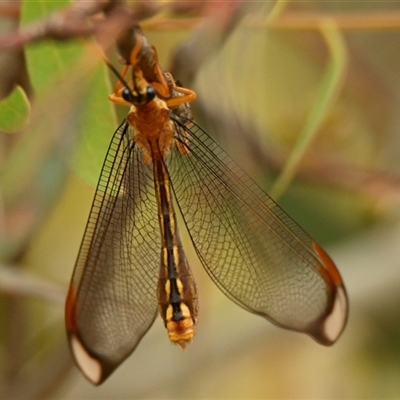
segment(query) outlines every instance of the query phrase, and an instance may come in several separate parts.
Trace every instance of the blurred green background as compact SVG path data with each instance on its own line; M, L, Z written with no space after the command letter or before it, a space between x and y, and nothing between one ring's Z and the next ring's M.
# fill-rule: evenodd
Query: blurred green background
M237 307L222 295L206 275L183 231L186 250L199 287L200 313L196 338L184 353L169 342L162 322L159 318L131 357L100 387L92 387L71 363L64 327L64 299L92 201L94 189L111 135L128 110L122 107L116 111L106 98L111 89L108 71L86 41L40 41L25 47L23 59L18 51L0 50L0 94L6 100L17 82L29 96L15 92L13 102L0 104L0 394L4 399L61 399L190 398L207 399L332 398L400 398L400 321L399 226L400 88L400 8L396 2L290 2L200 3L188 2L158 2L151 17L140 22L147 39L157 48L162 66L199 95L192 107L197 120L316 240L325 246L341 271L350 298L350 318L344 334L332 348L323 347L303 335L282 330ZM66 2L21 2L21 13L6 13L4 4L0 28L4 35L21 23L21 30L47 18L50 11L72 6ZM130 8L141 7L140 1L129 4ZM16 65L24 72L15 77Z

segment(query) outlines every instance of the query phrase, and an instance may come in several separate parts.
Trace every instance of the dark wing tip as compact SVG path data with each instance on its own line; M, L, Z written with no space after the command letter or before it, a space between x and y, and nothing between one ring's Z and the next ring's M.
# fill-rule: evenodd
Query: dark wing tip
M306 332L318 342L324 345L333 345L340 336L346 325L348 317L348 297L341 276L334 263L327 253L315 242L312 243L314 250L321 262L321 273L324 277L326 282L330 300L328 304L327 312L319 319L312 324Z
M335 294L332 301L332 306L330 312L314 323L306 329L306 333L315 339L318 343L329 346L335 343L342 333L346 325L348 313L348 306L347 295L344 286L335 287Z
M90 352L79 337L76 318L76 314L75 291L73 285L71 285L67 298L65 315L67 332L69 344L75 363L87 379L94 385L100 385L114 370L119 365L111 365L100 358L93 355Z
M72 354L76 364L83 374L89 381L95 385L101 384L108 376L111 372L106 375L101 360L91 355L87 350L84 345L74 333L69 332L69 343Z

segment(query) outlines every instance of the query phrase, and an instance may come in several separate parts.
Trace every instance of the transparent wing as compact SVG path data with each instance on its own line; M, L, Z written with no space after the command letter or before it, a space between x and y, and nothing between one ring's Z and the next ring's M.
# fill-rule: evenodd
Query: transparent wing
M347 317L347 296L337 269L327 254L200 128L191 121L170 115L175 120L176 130L177 151L172 152L169 162L169 170L174 193L182 215L200 260L214 282L228 297L247 310L260 315L285 328L307 333L323 344L332 344L343 330Z
M130 138L128 126L124 123L116 132L111 143L105 160L73 276L67 301L66 312L67 328L71 347L75 360L82 371L93 383L99 384L132 352L154 321L157 310L156 290L158 277L160 240L157 216L157 205L153 189L152 169L143 162L141 153Z

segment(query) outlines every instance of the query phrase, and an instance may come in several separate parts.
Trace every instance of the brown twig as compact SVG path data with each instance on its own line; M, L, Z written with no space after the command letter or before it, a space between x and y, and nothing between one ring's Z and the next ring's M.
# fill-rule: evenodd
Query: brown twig
M377 30L400 29L400 11L393 11L369 12L364 11L348 12L331 12L327 13L315 11L287 11L278 18L273 20L268 23L268 27L278 29L303 30L319 30L321 21L327 18L333 19L338 29L343 30Z

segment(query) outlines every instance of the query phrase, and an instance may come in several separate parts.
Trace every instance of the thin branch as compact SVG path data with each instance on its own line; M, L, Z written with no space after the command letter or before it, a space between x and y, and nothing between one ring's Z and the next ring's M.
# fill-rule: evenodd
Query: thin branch
M39 277L20 268L13 268L8 266L0 265L0 292L16 297L26 296L31 296L41 298L51 303L55 303L60 305L64 305L66 289L52 282L46 281Z
M267 27L278 29L303 30L319 30L320 26L321 20L328 17L334 20L338 29L343 30L377 30L400 29L400 11L390 10L392 11L382 11L364 12L360 11L352 12L329 12L329 13L313 11L287 11L277 18L267 23Z

